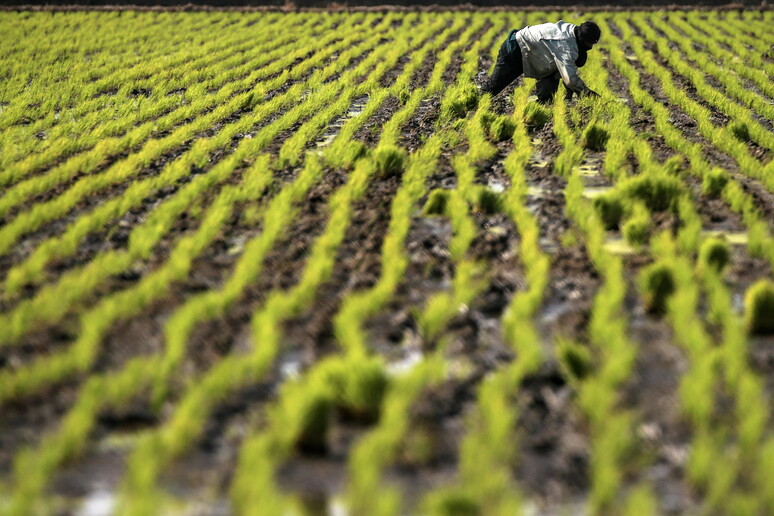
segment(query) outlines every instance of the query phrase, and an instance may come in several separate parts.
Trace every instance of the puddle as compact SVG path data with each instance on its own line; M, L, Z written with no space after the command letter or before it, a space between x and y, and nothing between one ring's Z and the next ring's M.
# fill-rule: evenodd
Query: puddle
M297 378L300 374L302 370L302 354L298 351L288 351L281 356L279 360L279 371L283 381Z
M551 239L547 238L542 238L537 242L543 251L549 254L555 254L559 249L559 244Z
M144 434L150 430L141 430L137 431L125 431L111 432L97 444L97 450L101 452L128 451L134 448L143 436Z
M323 147L331 144L339 133L344 123L350 119L360 115L364 110L368 97L366 96L355 99L350 106L348 111L345 115L338 117L332 122L328 126L321 136L316 142L316 147Z
M638 251L628 243L625 239L621 238L612 238L614 239L609 239L604 243L604 247L606 251L612 254L619 255L625 255L634 254Z
M705 238L714 237L723 238L728 244L735 245L746 245L748 242L748 232L733 232L718 230L701 230L701 236Z
M599 169L592 165L581 165L574 168L572 172L575 174L585 177L590 177L595 176L599 174Z
M403 357L393 362L390 362L387 366L387 370L389 374L396 375L405 374L416 366L424 358L421 349L409 349Z
M540 157L534 157L536 158L531 158L529 162L534 168L544 168L548 167L549 163L548 160L543 160L538 158Z
M572 173L579 175L583 177L591 177L595 176L600 175L601 171L602 160L597 158L588 158L583 160L581 164L576 166L572 168Z
M504 183L501 182L496 180L490 180L488 183L488 188L497 193L501 193L505 191L506 188Z
M583 193L583 197L588 199L592 199L600 196L606 193L612 189L612 187L606 186L600 187L585 187Z
M108 516L112 514L116 504L116 497L114 493L105 489L97 489L86 496L81 506L75 512L75 516Z

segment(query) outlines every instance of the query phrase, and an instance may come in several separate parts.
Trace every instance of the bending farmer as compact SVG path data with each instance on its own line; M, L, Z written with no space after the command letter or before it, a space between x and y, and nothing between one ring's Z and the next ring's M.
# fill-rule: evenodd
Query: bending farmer
M579 95L598 95L587 87L578 75L578 68L585 64L588 51L600 40L601 30L595 22L587 21L578 26L562 21L555 23L548 23L512 30L500 48L494 71L481 88L481 92L496 95L523 73L527 77L539 79L536 86L536 92L539 102L549 102L557 91L560 79L566 85L568 97L572 97L573 92Z

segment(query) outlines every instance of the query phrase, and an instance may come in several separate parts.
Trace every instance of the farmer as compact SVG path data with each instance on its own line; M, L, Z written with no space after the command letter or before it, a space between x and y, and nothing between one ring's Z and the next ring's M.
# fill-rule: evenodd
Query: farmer
M567 98L571 98L573 92L580 96L599 95L589 89L578 75L578 68L586 64L587 52L600 40L601 32L597 24L591 21L587 21L578 26L560 20L556 23L545 23L512 30L500 48L492 76L488 78L481 88L481 93L490 93L494 96L498 94L520 75L538 79L535 92L540 103L549 103L558 89L560 78L567 89Z

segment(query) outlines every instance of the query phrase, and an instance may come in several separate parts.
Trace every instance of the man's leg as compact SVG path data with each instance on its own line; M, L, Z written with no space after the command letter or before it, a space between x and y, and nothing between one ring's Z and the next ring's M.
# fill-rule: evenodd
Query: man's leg
M553 74L543 78L536 83L535 92L538 98L538 102L543 103L547 103L551 102L554 95L558 89L561 75L557 72Z
M498 94L521 74L523 73L520 51L517 47L514 51L517 55L509 55L506 44L507 43L503 43L500 48L494 70L491 77L488 78L481 89L482 93L491 93L493 97Z

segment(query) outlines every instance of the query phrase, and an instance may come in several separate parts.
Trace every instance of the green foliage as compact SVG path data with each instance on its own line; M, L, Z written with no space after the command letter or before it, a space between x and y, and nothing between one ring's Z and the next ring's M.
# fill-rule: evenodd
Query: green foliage
M489 133L490 128L493 122L499 118L499 116L489 111L484 111L481 115L480 121L482 129L486 132Z
M607 129L595 123L590 123L583 132L581 140L581 145L585 148L594 151L604 151L610 136Z
M541 128L550 121L552 117L551 110L547 107L536 102L531 102L526 104L524 111L524 123L530 128L537 129Z
M679 197L686 192L686 187L678 177L662 174L647 174L633 177L622 183L618 188L622 193L628 197L639 200L644 202L648 209L654 211L663 211L669 209L676 210Z
M458 84L452 87L449 92L450 94L445 98L441 108L441 119L449 121L465 117L468 112L476 108L479 98L477 89L471 82L464 84Z
M735 121L730 123L728 127L731 132L735 138L744 143L751 141L752 139L748 125L744 122L740 121Z
M620 196L613 192L610 192L593 199L593 204L606 230L613 230L618 228L621 220L624 215L625 211L624 203Z
M592 370L593 366L593 362L590 350L582 344L563 339L558 342L556 352L559 363L562 369L569 379L576 381L580 381L586 378Z
M685 165L685 161L682 155L675 155L666 160L663 165L663 170L666 174L673 175L679 175Z
M704 175L702 183L702 191L705 195L716 198L720 197L729 181L730 177L724 170L716 166Z
M745 322L747 330L750 334L770 334L774 333L774 282L767 279L761 279L751 286L745 294L744 302L745 308Z
M450 193L448 189L438 188L431 191L425 204L422 212L426 215L446 215L446 211Z
M653 314L660 315L666 313L667 307L667 299L675 292L676 283L673 270L670 266L665 263L655 263L645 268L640 274L639 279L640 289L642 293L646 311Z
M622 229L624 236L629 243L636 246L644 244L647 240L651 224L651 216L646 207L640 203L634 204L634 213L624 222Z
M399 100L402 105L406 105L411 97L411 91L408 87L404 87L399 91L397 96Z
M380 358L373 358L353 359L343 362L341 367L332 371L329 380L332 387L334 404L345 417L361 423L372 423L378 420L382 401L388 388L389 382L384 366Z
M368 147L361 142L354 140L347 143L343 151L345 163L353 163L357 160L366 155L368 151Z
M699 268L711 270L720 273L729 262L731 254L730 249L726 241L721 238L708 238L701 246L699 253Z
M333 404L329 394L321 390L315 392L303 407L303 413L300 432L296 441L296 445L301 452L308 453L319 454L327 451L328 445L328 440Z
M440 494L429 503L428 513L432 516L482 516L483 513L479 504L476 499L462 491L447 491Z
M479 189L476 201L476 209L481 213L489 215L500 213L503 209L503 199L500 194L484 187Z
M403 173L407 157L406 151L396 147L387 146L377 148L374 153L374 157L377 173L384 177L400 176Z
M491 138L496 141L504 141L510 139L513 135L516 125L512 118L500 115L496 117L491 123L488 131Z

